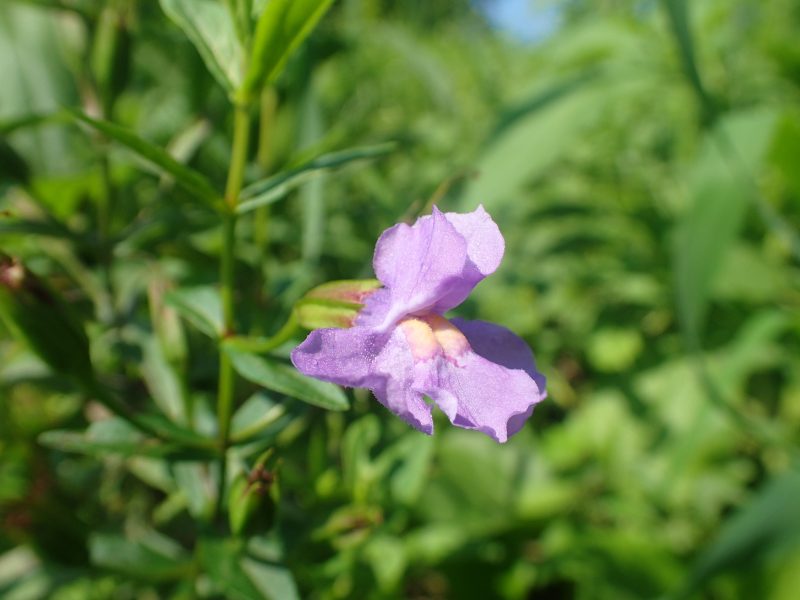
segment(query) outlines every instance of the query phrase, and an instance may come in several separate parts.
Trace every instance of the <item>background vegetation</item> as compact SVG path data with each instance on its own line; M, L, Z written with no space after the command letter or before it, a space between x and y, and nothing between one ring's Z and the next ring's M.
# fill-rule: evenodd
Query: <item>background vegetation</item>
M234 113L231 97L242 103L242 57L257 49L256 17L283 1L172 0L6 0L0 7L0 393L0 596L7 598L557 598L795 598L800 585L800 269L800 10L794 0L574 0L556 4L561 24L544 42L527 46L491 29L481 10L493 2L343 0L314 16L315 0L295 1L316 28L273 75L255 73L245 110ZM457 313L504 324L530 342L551 393L524 429L505 446L440 420L432 439L410 429L365 394L310 384L289 370L285 357L304 332L283 327L297 300L318 283L369 276L373 242L384 228L427 211L433 201L445 210L466 211L483 202L506 236L506 257L500 271L481 285ZM230 433L220 433L218 373L234 372ZM246 152L245 193L231 192L231 139ZM233 247L233 313L222 316L227 286L218 264ZM225 186L242 211L230 246L231 212L218 207ZM291 45L273 31L262 59L281 59Z

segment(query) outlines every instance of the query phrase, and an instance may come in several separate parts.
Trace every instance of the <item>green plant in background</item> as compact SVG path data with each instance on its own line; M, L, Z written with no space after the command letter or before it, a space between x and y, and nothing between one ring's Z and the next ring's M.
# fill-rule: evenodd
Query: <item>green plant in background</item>
M522 46L491 31L477 8L492 2L252 0L13 0L0 6L0 75L16 84L0 87L0 483L0 597L463 598L795 598L800 568L797 456L800 426L799 281L800 58L795 47L800 18L790 0L688 3L682 0L559 3L559 29L537 46ZM528 425L505 445L441 424L431 439L378 410L368 395L305 378L287 360L306 330L350 320L359 306L322 282L372 276L369 261L377 233L399 221L412 221L434 203L451 212L469 212L482 202L503 231L509 252L491 285L478 286L459 315L495 321L532 341L551 393Z

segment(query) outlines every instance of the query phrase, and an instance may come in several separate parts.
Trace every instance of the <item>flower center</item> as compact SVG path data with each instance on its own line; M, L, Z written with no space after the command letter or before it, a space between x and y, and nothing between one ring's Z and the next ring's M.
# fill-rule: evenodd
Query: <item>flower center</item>
M400 325L410 346L415 361L421 361L430 360L440 353L450 360L455 360L469 350L470 346L466 338L459 329L442 316L435 314L429 314L424 316L414 317L409 317L401 321Z

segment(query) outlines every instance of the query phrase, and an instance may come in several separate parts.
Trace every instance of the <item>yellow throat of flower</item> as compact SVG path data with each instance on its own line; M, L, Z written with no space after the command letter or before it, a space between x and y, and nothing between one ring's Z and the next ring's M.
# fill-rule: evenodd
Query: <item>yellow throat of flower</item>
M423 316L409 317L400 322L400 326L409 344L415 361L424 361L429 360L441 353L445 357L454 361L464 354L471 347L463 333L445 318L436 314L428 314Z

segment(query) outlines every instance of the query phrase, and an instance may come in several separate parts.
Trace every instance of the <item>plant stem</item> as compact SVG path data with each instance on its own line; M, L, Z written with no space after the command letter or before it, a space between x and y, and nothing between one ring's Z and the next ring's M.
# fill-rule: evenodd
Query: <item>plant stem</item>
M223 226L223 242L220 267L222 309L223 315L224 337L231 336L235 334L233 297L234 289L235 236L237 218L236 207L242 186L247 158L250 125L249 118L249 109L247 105L237 104L235 108L231 163L230 164L224 198L226 209ZM218 442L220 454L220 467L216 514L219 514L225 496L227 472L227 451L230 444L230 424L233 407L235 378L231 361L225 352L221 350L220 357L218 399L217 408L218 430Z

